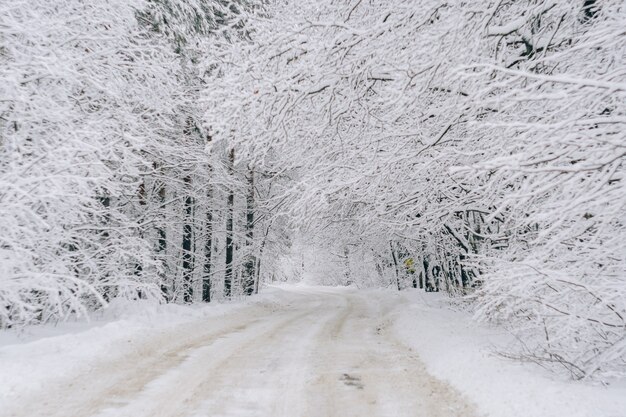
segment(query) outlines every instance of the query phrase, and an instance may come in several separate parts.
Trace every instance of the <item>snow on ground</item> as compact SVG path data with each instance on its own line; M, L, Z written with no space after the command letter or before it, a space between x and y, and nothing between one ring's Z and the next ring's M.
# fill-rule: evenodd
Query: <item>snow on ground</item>
M148 314L151 329L140 326L127 331L129 323L111 322L101 326L100 333L114 323L123 327L103 350L95 346L107 336L95 337L91 329L74 335L60 336L23 344L23 355L17 349L9 354L18 363L13 370L27 369L30 356L37 353L51 361L69 362L73 357L83 364L62 376L45 374L54 369L44 360L36 359L44 368L29 370L31 380L46 381L30 393L18 384L11 397L4 397L0 413L4 417L308 417L418 416L439 417L479 417L473 404L446 383L431 376L415 354L395 340L384 317L396 306L394 302L370 302L369 294L353 289L293 286L273 290L249 304L218 317L172 318L170 323L155 323L154 313ZM45 348L75 342L73 336L86 344L82 346L69 346L70 352L50 351ZM81 357L76 350L92 352L90 357Z
M283 294L275 289L266 289L263 294L251 299L205 305L184 306L173 304L158 304L138 301L114 302L101 312L93 313L87 321L83 318L39 326L33 326L17 331L10 330L0 331L0 416L3 402L13 398L46 389L50 381L64 378L86 371L99 359L103 357L110 359L127 355L136 350L136 346L145 339L160 334L166 334L181 325L204 319L208 320L223 317L226 322L230 315L241 309L254 304L281 304Z
M500 329L476 325L465 312L452 311L445 296L414 291L364 290L297 285L264 289L263 294L249 299L205 306L184 306L144 304L115 304L89 322L79 321L28 328L20 334L9 331L0 332L0 416L103 416L236 416L275 417L368 416L397 417L401 415L519 417L626 417L626 383L616 383L606 387L561 380L534 365L514 363L493 355L493 346L508 343L512 338Z
M534 364L522 364L504 359L496 355L497 348L513 342L513 337L499 328L480 326L473 322L467 313L451 310L448 298L442 294L428 294L416 291L407 291L397 296L409 301L410 308L396 311L394 315L394 329L402 342L412 347L420 356L431 374L445 380L477 403L481 410L493 417L626 417L626 381L617 381L608 386L563 380Z

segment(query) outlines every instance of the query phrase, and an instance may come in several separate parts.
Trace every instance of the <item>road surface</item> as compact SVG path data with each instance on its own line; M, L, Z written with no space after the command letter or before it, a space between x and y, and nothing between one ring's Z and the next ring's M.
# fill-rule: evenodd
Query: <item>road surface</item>
M407 348L396 341L390 328L390 315L399 299L369 298L357 291L298 287L283 291L286 302L253 304L225 317L190 323L140 342L130 355L114 359L103 358L88 371L48 387L40 394L0 414L15 417L334 417L477 417L473 406L449 385L429 375L420 359Z

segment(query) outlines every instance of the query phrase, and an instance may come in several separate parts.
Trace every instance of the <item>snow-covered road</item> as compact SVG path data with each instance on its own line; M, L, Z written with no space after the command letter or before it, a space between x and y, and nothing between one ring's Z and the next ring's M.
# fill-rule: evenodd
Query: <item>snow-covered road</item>
M108 417L207 416L268 417L381 416L468 417L477 415L473 407L452 387L430 375L415 353L395 340L390 327L389 313L397 309L400 298L369 298L357 291L350 290L294 287L280 290L280 302L267 301L248 305L226 316L190 322L133 342L133 347L125 354L100 359L78 374L60 380L11 404L0 413L9 416Z

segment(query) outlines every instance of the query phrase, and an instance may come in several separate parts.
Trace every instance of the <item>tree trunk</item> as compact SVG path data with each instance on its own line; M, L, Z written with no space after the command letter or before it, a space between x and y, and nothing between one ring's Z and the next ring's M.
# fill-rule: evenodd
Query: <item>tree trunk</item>
M429 264L428 260L425 258L423 259L424 275L424 281L425 291L428 292L432 292L433 290L432 282L431 277L429 271Z
M254 289L254 293L258 295L260 283L261 261L263 255L264 249L273 221L272 221L266 229L262 240L260 246L256 264Z
M439 291L440 278L441 272L441 268L439 265L435 265L432 270L432 274L431 276L432 280L431 289L434 293Z
M396 276L396 286L398 291L402 290L401 289L400 285L399 272L399 268L396 255L392 242L390 240L390 246L392 257L394 264Z
M157 228L157 253L162 265L162 272L160 272L160 285L162 294L166 301L171 301L170 289L168 286L166 281L167 277L167 264L166 260L167 240L166 232L165 228L162 226ZM166 194L164 185L161 185L158 191L159 200L161 205L165 204L165 200Z
M344 249L344 262L345 274L344 272L345 279L345 283L346 285L350 285L352 284L349 258L350 254L350 252L347 246ZM304 255L302 255L302 271L301 276L305 275L304 274Z
M256 264L254 282L254 294L258 294L259 290L260 273L261 263L261 258L263 251L263 247L260 248L259 256L256 260Z
M254 172L251 168L248 180L248 193L246 201L247 203L246 228L246 236L247 258L245 268L245 272L243 280L244 288L244 293L247 295L253 295L255 288L255 277L256 261L252 252L253 248L254 228L254 177Z
M233 222L234 200L234 189L230 188L228 196L227 207L226 236L226 259L224 285L224 292L226 297L230 297L232 293L233 265ZM229 166L231 174L233 174L234 166L234 160L235 156L234 149L231 149L229 153Z
M464 266L463 263L466 258L462 253L459 257L459 266L461 274L461 282L462 288L468 288L470 287L473 280L471 271L467 271Z
M202 289L202 302L211 302L211 271L213 234L213 217L211 205L212 197L212 190L210 185L208 185L207 198L207 211L205 229L205 243L204 247L205 257L203 270Z
M101 236L104 246L108 245L108 240L110 236L107 228L110 222L110 214L109 212L111 204L111 200L107 193L102 196L98 198L103 208L103 225L104 227L102 231ZM103 286L102 295L104 300L107 302L111 301L111 299L115 297L115 287L106 285L107 286ZM75 247L73 244L70 248L70 251L73 251ZM108 274L103 279L106 283ZM76 275L79 275L78 271L76 271Z
M194 267L194 252L192 249L193 236L194 210L194 203L192 195L185 198L185 217L183 229L182 255L183 259L182 267L183 271L183 298L184 302L189 303L193 301L193 287L192 283ZM191 179L188 175L184 180L188 192L191 192Z

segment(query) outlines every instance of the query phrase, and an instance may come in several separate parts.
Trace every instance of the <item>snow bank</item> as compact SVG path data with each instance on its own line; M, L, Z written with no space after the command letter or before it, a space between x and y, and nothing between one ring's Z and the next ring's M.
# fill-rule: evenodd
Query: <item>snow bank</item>
M513 337L502 330L475 324L467 313L450 310L450 300L439 294L425 294L413 290L402 295L411 307L395 310L394 330L400 340L416 351L433 375L447 381L475 402L484 413L491 417L626 417L626 381L617 381L609 386L591 385L579 382L561 380L534 364L522 364L504 359L496 355L497 346L502 347L513 342Z
M0 405L7 401L44 388L53 381L87 371L99 360L103 358L111 359L124 356L133 351L140 341L178 326L205 318L225 316L252 305L279 305L285 303L283 292L268 287L261 295L242 300L204 305L184 306L172 304L162 305L150 302L124 301L115 301L105 310L92 316L90 321L86 322L82 319L54 324L28 327L20 331L0 331Z

